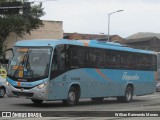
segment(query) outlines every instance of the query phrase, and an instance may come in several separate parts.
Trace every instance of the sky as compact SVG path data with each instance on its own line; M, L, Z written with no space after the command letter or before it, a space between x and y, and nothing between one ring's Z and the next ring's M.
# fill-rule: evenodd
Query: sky
M117 12L111 15L110 16L110 35L118 35L124 38L139 32L147 32L160 33L160 0L28 0L31 1L44 1L46 2L42 2L45 13L47 13L40 19L44 20L63 21L63 28L64 32L69 33L78 32L76 33L91 34L108 34L108 14L114 12L118 10L124 10L121 12Z

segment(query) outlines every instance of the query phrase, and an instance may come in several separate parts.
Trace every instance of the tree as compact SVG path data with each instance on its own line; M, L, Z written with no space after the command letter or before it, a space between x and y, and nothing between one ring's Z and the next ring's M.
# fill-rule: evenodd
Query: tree
M43 23L41 19L40 21L40 17L44 15L44 12L42 7L42 3L41 2L38 4L31 4L30 11L28 15L24 17L23 14L6 14L0 15L0 54L2 54L3 49L3 45L6 39L10 34L10 33L14 32L15 33L20 37L27 33L30 34L30 30L31 31L34 29L36 29L43 25ZM20 1L23 6L24 2L28 2L28 0L1 0L0 3L5 2L15 2Z

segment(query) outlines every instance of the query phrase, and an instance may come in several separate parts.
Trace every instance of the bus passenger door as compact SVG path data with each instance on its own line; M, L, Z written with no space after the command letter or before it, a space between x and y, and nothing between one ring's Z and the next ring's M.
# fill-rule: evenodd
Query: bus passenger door
M59 45L55 47L52 60L51 71L50 77L49 94L49 99L51 100L58 99L62 99L66 98L66 91L67 93L66 86L67 82L66 81L66 67L65 63L66 59L65 56L66 58L66 51L65 53L66 46L64 45Z

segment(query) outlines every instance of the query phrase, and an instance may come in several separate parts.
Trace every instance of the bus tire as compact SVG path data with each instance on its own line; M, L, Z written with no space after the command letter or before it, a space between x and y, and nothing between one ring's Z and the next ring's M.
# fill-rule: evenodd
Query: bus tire
M3 98L5 95L6 91L4 87L0 87L0 98Z
M79 103L79 92L76 88L72 87L71 87L68 93L68 96L66 100L63 100L63 104L67 105L68 106L73 106Z
M43 100L31 99L31 101L35 104L40 104L44 101Z
M119 96L117 97L117 101L127 103L131 102L133 97L133 88L131 86L127 86L125 92L125 96Z
M96 98L91 98L92 101L98 102L102 102L104 99L104 97L94 97Z

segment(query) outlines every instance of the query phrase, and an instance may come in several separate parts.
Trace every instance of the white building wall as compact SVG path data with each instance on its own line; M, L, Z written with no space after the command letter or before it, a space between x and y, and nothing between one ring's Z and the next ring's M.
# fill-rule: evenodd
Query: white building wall
M44 25L45 26L40 27L40 28L30 32L32 33L30 34L25 34L22 38L17 36L15 33L11 33L9 37L7 39L4 44L6 47L7 48L11 48L14 44L17 41L24 40L39 39L62 39L63 37L63 25L62 21L43 21Z

